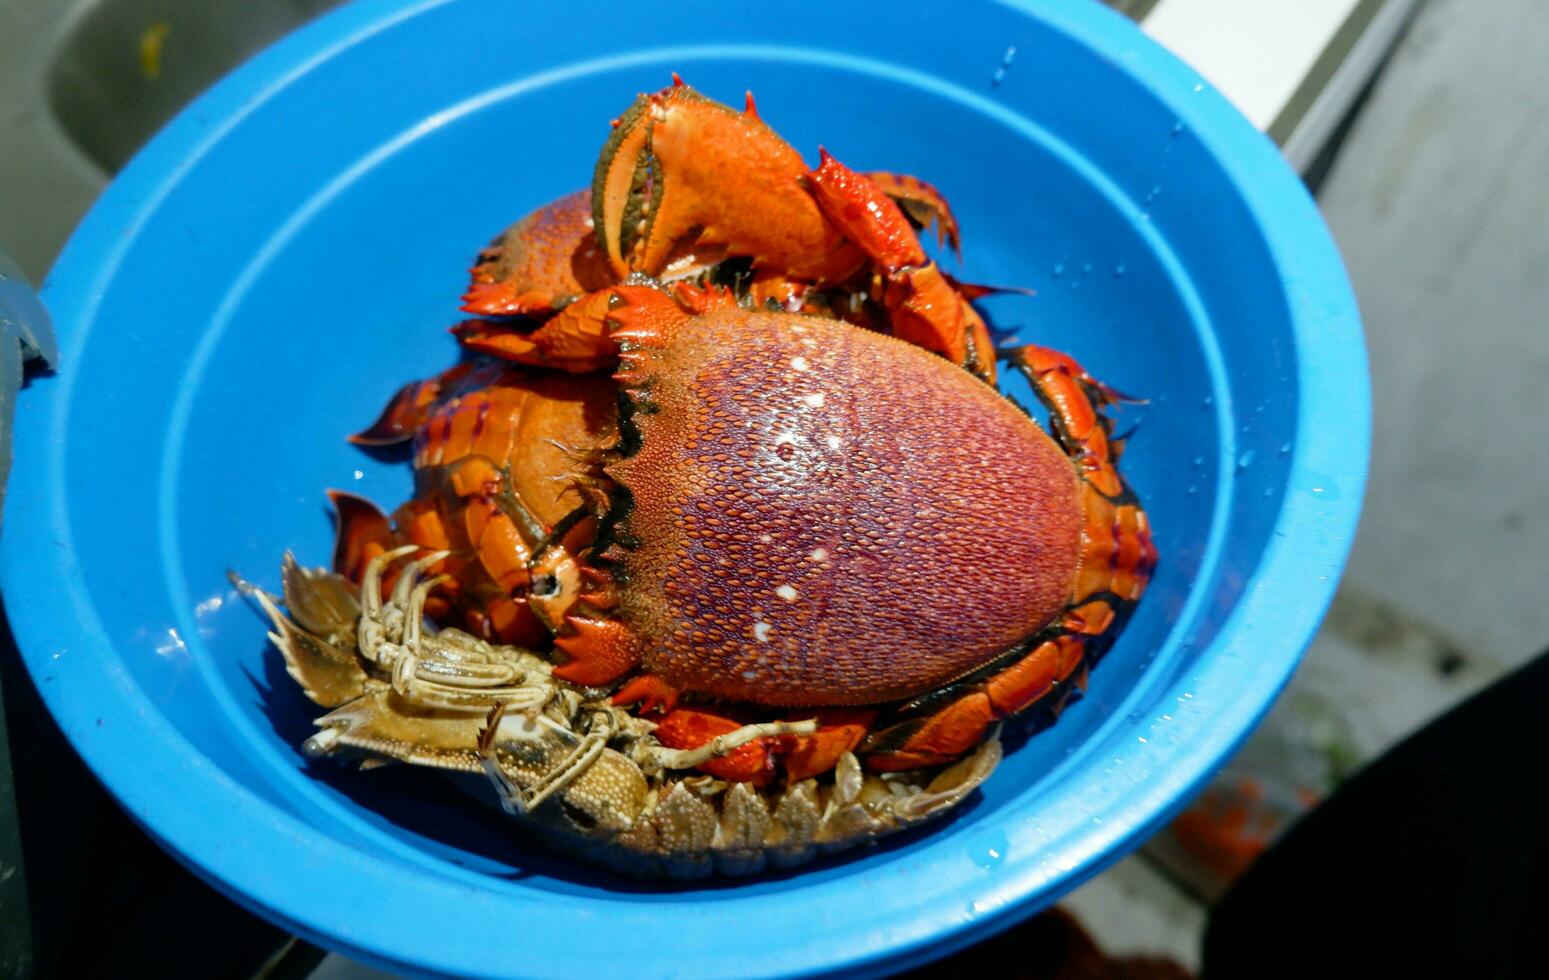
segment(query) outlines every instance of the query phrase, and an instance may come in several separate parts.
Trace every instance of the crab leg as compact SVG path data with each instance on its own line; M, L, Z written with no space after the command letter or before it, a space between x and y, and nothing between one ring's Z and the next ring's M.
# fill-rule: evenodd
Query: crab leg
M611 720L606 713L598 712L593 717L593 724L571 753L551 770L529 787L526 793L525 804L529 810L539 805L550 796L562 790L588 769L602 753L613 734Z
M481 316L530 316L551 314L581 295L602 288L615 280L608 263L598 246L592 227L592 203L590 190L580 190L533 211L505 231L481 252L471 271L471 282L463 298L465 311Z
M404 385L392 396L375 421L365 429L349 437L351 444L377 447L401 444L412 438L416 429L425 422L437 401L469 384L475 385L493 380L491 371L471 363L462 363L432 378Z
M416 545L405 545L374 557L368 564L362 576L360 593L361 615L358 629L357 646L363 656L374 663L378 661L379 653L385 645L396 642L395 626L401 626L401 620L389 617L381 599L381 582L383 570L393 561L419 550Z
M382 632L379 641L372 646L367 643L364 609L359 645L363 655L385 668L391 668L396 657L400 655L409 626L408 614L410 597L415 583L424 570L447 556L449 552L432 553L411 562L401 570L394 585L390 599L385 606L377 605L376 612L380 615ZM383 554L382 558L391 561L390 556L400 556L406 552L402 548ZM406 545L410 552L418 550L417 546Z
M730 732L715 736L695 749L682 749L651 747L648 751L650 759L662 768L683 769L702 767L705 763L726 755L743 746L758 739L789 735L811 735L818 731L818 723L816 718L795 722L781 721L743 725Z
M890 313L894 335L936 352L990 380L994 375L994 354L985 322L924 251L913 228L902 209L877 182L844 166L825 150L820 150L821 165L803 176L806 186L826 218L876 264L885 278L883 300Z
M957 221L946 199L934 185L913 176L882 171L872 171L865 175L899 205L907 214L913 224L923 229L933 229L939 245L950 246L961 259L960 233Z
M425 601L430 591L442 583L450 580L451 576L443 574L427 579L423 579L414 585L409 599L404 640L402 645L407 649L417 649L420 645L423 632L423 622ZM444 557L448 552L434 553Z
M492 700L529 712L541 708L553 694L548 685L520 683L524 674L512 664L464 662L467 652L423 633L424 603L431 589L440 583L441 577L419 581L422 570L445 557L445 553L432 553L403 568L388 604L382 605L379 585L375 601L363 595L358 645L364 658L390 673L393 690L407 699L432 707L453 709L486 708ZM403 557L405 548L374 558L365 571L366 584L379 583L383 568L396 557Z
M469 320L453 328L453 332L467 349L516 362L535 366L557 368L574 373L588 373L608 366L616 361L617 351L607 333L606 318L613 290L603 289L584 295L534 329L529 325L509 325L487 320Z
M949 688L904 708L898 714L934 709L930 712L874 731L861 746L867 767L875 771L900 771L944 764L960 757L982 741L993 724L1027 709L1060 690L1085 663L1086 638L1060 635L1034 645L1030 651L1008 657Z
M483 769L496 787L506 812L518 815L530 812L554 794L562 791L584 773L601 755L613 734L612 721L604 711L595 713L591 728L568 755L525 789L510 779L500 765L495 746L497 734L506 710L505 704L497 704L490 712L486 725L479 733L478 748ZM573 737L568 730L549 724L561 735ZM534 716L538 722L546 722L541 716Z

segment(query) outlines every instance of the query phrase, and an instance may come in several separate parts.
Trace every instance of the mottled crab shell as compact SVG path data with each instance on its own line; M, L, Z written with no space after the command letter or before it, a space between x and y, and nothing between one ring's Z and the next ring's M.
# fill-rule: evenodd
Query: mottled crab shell
M1081 519L1078 478L1070 460L1029 416L987 384L916 346L839 322L811 317L720 308L692 319L649 302L618 310L616 336L624 348L618 377L634 408L623 424L634 428L639 444L606 468L633 502L622 525L634 545L620 555L624 584L618 613L640 637L644 667L685 690L765 705L802 706L878 703L923 693L973 670L1048 624L1068 603L1077 569Z
M464 297L465 310L486 315L513 315L549 312L586 293L606 286L613 281L611 269L592 232L591 193L583 189L565 196L528 214L503 232L481 252L472 271L473 282Z

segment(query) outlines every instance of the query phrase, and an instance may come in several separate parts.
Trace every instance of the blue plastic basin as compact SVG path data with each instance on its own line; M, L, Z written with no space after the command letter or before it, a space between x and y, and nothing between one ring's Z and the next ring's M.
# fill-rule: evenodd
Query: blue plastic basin
M1369 393L1357 313L1335 249L1312 203L1272 146L1192 72L1098 4L673 4L668 17L579 0L557 6L384 0L343 8L258 56L188 109L134 160L79 227L45 290L63 341L62 369L24 392L3 558L6 605L35 681L75 747L136 820L193 869L255 911L321 943L396 969L539 976L883 971L942 954L1036 911L1132 848L1189 799L1261 717L1294 668L1332 594L1356 521L1367 462ZM762 115L812 158L820 140L851 166L912 172L939 184L962 218L968 279L1036 288L989 302L997 322L1021 338L1062 348L1147 405L1125 408L1120 425L1135 425L1124 466L1154 521L1162 565L1131 625L1061 722L1014 749L977 800L934 830L796 872L692 886L628 882L549 856L433 774L308 762L297 749L317 711L278 668L259 619L226 582L232 567L273 588L284 549L322 565L332 536L323 488L343 487L392 505L408 493L408 472L344 444L400 383L438 371L456 356L448 326L473 252L514 217L586 182L611 118L674 71L723 101L755 89Z

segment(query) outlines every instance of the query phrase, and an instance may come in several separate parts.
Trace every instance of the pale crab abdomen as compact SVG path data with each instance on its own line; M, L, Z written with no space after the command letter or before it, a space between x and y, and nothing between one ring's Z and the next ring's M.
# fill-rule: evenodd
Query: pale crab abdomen
M924 349L835 320L721 308L668 326L629 329L621 374L634 407L628 421L638 433L638 446L607 470L632 498L624 529L635 544L620 559L624 581L619 612L641 639L643 666L684 690L766 705L802 706L881 703L930 690L977 668L1049 623L1069 602L1078 561L1081 519L1077 476L1069 458L1031 418L991 387Z

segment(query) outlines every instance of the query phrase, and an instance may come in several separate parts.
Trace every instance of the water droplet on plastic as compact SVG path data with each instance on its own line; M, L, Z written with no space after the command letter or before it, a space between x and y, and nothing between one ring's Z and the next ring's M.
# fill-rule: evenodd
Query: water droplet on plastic
M1255 454L1254 450L1250 450L1245 451L1238 456L1237 463L1237 467L1239 471L1246 470L1254 460Z
M1083 265L1082 269L1083 275L1090 275L1093 269L1093 264L1090 262L1088 262Z
M1015 60L1016 52L1015 46L1009 46L1003 56L1001 64L997 68L992 77L992 86L998 87L1004 80L1007 70Z
M1291 453L1292 447L1291 443L1287 442L1282 444L1279 450L1279 455L1283 457L1288 455Z
M1193 91L1197 93L1203 91L1205 87L1203 83L1198 83L1193 86Z
M1213 403L1213 396L1208 395L1203 398L1202 403L1205 406L1211 406Z
M1195 457L1193 461L1193 466L1196 468L1203 468L1205 461L1203 457Z
M1187 495L1196 495L1198 491L1197 486L1189 486L1187 489Z
M1066 267L1063 262L1056 262L1051 271L1054 278L1058 278L1062 276Z
M1114 268L1113 274L1115 278L1122 278L1126 272L1126 267L1124 263L1119 263Z
M1144 717L1144 713L1140 710L1137 709L1129 713L1126 717L1126 721L1132 725L1140 723Z
M1175 122L1172 129L1172 135L1175 137L1181 135L1185 128L1184 124L1181 120Z
M979 835L971 845L970 856L980 867L988 870L1001 863L1009 850L1009 840L1004 832L996 831L987 834Z
M1263 493L1264 498L1270 498L1274 496L1274 488L1266 488Z

